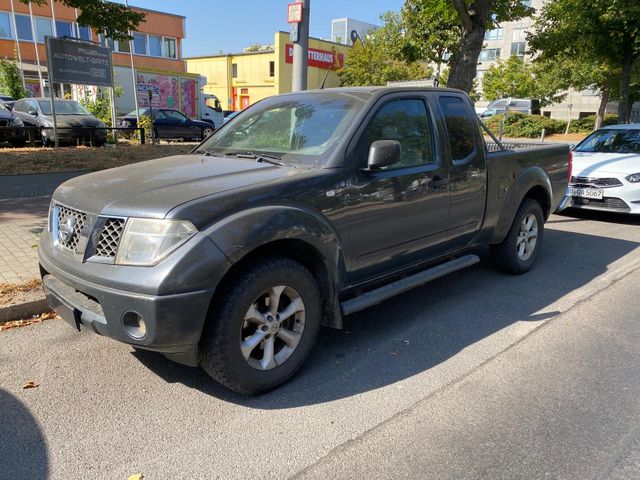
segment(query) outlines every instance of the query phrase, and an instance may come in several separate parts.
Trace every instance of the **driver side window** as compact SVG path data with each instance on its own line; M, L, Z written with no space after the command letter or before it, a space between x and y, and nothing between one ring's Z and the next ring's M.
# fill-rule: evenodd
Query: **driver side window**
M402 160L389 169L403 168L435 163L435 156L433 150L433 136L425 102L419 99L402 99L391 101L380 107L364 131L357 145L358 164L360 168L366 167L367 163L369 150L372 143L379 140L396 140L402 145Z

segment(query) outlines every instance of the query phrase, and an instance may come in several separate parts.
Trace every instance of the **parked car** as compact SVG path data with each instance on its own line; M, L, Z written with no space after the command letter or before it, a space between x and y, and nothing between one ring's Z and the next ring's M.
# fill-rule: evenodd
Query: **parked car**
M574 172L569 187L569 194L572 198L574 207L584 209L610 211L623 213L640 214L640 124L606 126L593 133L577 145L573 150Z
M0 101L0 143L9 143L15 147L24 147L27 140L27 136L23 126L22 120L14 115L6 106L3 101Z
M487 244L498 267L516 275L530 270L541 252L545 221L565 197L570 167L568 146L559 144L512 151L488 152L469 96L455 89L371 87L308 91L271 97L256 103L190 153L76 177L62 185L53 194L49 225L39 241L39 256L45 291L50 305L75 328L84 328L141 348L161 352L176 361L202 368L214 379L243 395L264 392L288 380L301 366L313 347L320 325L342 328L344 316L377 304L397 294L480 261L469 249Z
M4 102L13 101L14 101L14 98L10 96L4 95L0 95L0 101Z
M153 125L154 129L153 134L154 138L165 139L194 139L199 141L204 139L211 135L215 130L215 126L208 122L191 119L177 110L164 108L151 108L153 115ZM119 125L123 127L137 127L137 121L136 110L134 110L119 120ZM139 116L150 116L150 109L139 109Z
M540 115L540 104L539 100L535 99L502 98L502 99L495 100L490 103L485 111L480 114L480 118L487 118L496 115L505 113L510 111L531 114Z
M90 143L92 135L94 146L103 146L106 142L107 134L105 123L94 116L79 103L73 100L55 99L55 105L59 144L65 144ZM46 146L55 144L54 128L51 102L50 98L28 98L16 101L13 111L23 122L26 127L38 127L42 144Z

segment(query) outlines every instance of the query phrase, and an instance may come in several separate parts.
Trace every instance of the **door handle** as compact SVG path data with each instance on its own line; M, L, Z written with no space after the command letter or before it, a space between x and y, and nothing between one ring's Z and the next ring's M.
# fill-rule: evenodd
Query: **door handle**
M438 191L449 183L448 177L442 177L438 175L436 175L430 179L427 183L427 185L429 189L434 191Z

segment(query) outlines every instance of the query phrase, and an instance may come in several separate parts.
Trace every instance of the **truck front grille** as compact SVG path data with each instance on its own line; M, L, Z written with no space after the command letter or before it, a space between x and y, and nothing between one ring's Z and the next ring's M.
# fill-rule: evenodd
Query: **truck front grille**
M118 218L108 218L104 224L97 245L95 255L104 258L115 258L120 240L126 220Z
M57 235L58 241L61 246L75 253L78 247L87 218L87 214L61 205L58 206L57 221L58 230Z
M575 177L571 177L571 186L578 188L606 188L622 186L622 182L616 178L601 178L581 177L577 177L573 176Z

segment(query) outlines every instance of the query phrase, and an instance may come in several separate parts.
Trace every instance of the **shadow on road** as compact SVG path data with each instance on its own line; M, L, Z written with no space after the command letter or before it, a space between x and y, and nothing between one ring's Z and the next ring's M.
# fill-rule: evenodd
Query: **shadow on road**
M614 223L626 225L640 225L640 215L635 215L619 213L590 210L586 210L571 208L557 214L565 217L569 217L575 220L589 220L610 223Z
M0 478L7 479L44 479L48 477L49 465L46 442L38 423L26 407L14 396L0 388L0 437L1 441L0 452Z
M280 409L328 402L384 387L423 372L450 359L463 349L519 321L537 321L552 317L558 313L552 304L571 292L584 286L603 273L615 262L638 247L638 243L604 237L546 229L545 243L536 267L527 274L518 276L502 274L493 269L486 249L479 251L482 261L479 265L446 277L391 299L379 305L345 318L345 330L322 329L315 349L299 374L279 389L259 397L249 398L233 394L210 380L202 371L175 364L158 354L140 351L134 354L142 363L168 382L180 382L227 401L258 409Z

